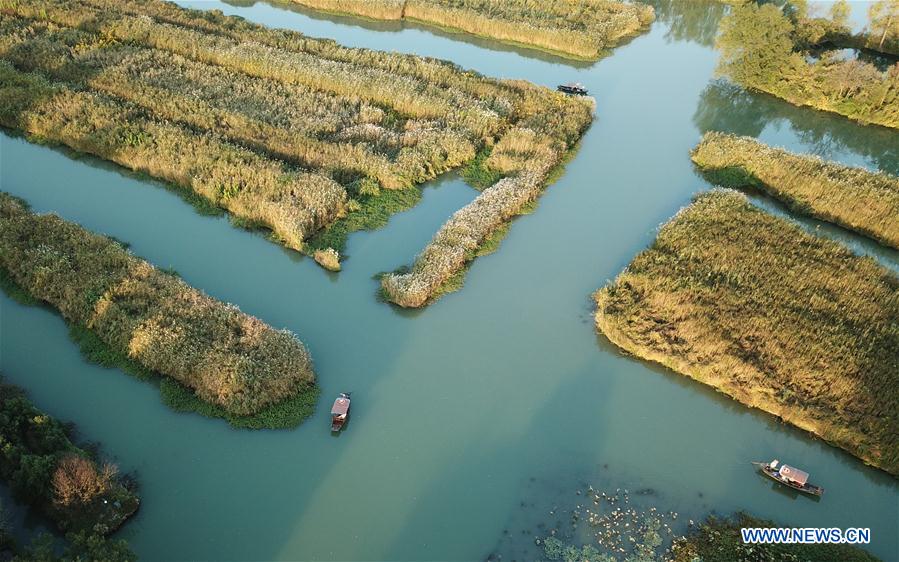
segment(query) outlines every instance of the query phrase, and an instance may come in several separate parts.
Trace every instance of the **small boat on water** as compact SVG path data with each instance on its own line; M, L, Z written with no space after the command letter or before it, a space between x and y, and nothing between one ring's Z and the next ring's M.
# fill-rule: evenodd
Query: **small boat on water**
M776 459L768 463L760 462L751 463L756 466L768 477L788 487L810 495L819 496L823 495L824 489L815 485L808 483L809 473L791 466L778 463L780 462Z
M342 429L348 418L351 402L350 397L350 393L340 393L333 405L331 411L331 432L338 432Z
M570 83L562 85L557 86L557 90L564 93L574 95L585 96L588 94L588 90L580 83L578 82L576 83Z

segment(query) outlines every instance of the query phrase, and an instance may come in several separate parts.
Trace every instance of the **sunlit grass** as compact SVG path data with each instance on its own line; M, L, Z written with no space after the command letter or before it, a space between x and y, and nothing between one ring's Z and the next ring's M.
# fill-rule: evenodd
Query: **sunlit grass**
M187 285L179 277L156 268L134 256L112 239L91 233L56 216L31 214L15 199L0 192L0 267L17 287L35 299L55 307L71 325L71 334L89 360L108 367L116 367L147 381L162 376L162 393L167 402L180 409L191 409L230 420L232 424L247 427L283 427L297 424L310 413L316 391L311 356L291 332L279 331L229 305L213 299Z
M898 475L899 471L899 278L870 258L857 256L835 242L806 233L801 228L752 206L742 195L727 189L704 194L665 225L650 249L641 253L611 284L596 293L598 328L614 343L640 358L656 361L718 389L745 404L765 410L844 449L871 464Z
M654 9L648 5L610 0L419 0L292 0L305 6L328 11L386 20L410 19L455 31L461 31L501 41L554 52L576 58L595 59L605 50L647 30L654 19Z
M692 159L711 181L726 187L752 187L761 189L798 211L816 218L834 223L868 236L895 248L899 248L899 178L883 173L878 173L825 161L817 157L793 154L785 150L767 146L752 138L709 132L692 152Z

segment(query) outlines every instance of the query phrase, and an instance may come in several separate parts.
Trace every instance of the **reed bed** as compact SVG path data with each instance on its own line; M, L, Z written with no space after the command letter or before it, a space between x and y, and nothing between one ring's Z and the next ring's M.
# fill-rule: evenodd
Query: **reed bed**
M559 165L574 145L559 139L564 136L559 130L579 121L584 128L590 121L592 106L589 101L584 101L573 116L558 116L557 124L531 122L537 128L555 131L554 135L543 134L529 128L516 128L503 137L483 163L487 169L506 176L487 188L469 204L458 211L443 225L407 271L399 271L382 276L381 285L385 298L402 307L421 307L439 297L453 281L457 286L467 264L483 252L484 247L498 244L496 237L504 234L510 221L516 216L522 214L540 195L548 182L551 171ZM572 134L572 139L580 136Z
M282 163L230 144L213 133L200 133L147 116L136 107L101 94L73 90L65 85L50 82L40 75L19 72L6 61L0 61L0 124L110 160L130 169L146 173L187 189L251 224L266 226L283 244L301 250L304 239L316 230L330 223L343 213L347 196L344 188L326 176L288 169Z
M564 0L549 2L538 0L408 0L404 1L382 0L372 2L365 0L293 0L303 6L334 12L347 13L371 18L389 20L409 19L440 27L549 51L577 58L596 59L606 50L619 44L626 39L646 31L654 19L654 11L651 6L610 0Z
M490 235L518 213L525 205L535 200L542 189L542 176L536 172L529 172L521 175L502 179L486 190L468 205L456 212L439 230L416 260L410 272L386 274L382 279L382 287L390 301L403 307L420 307L427 303L445 283L462 269L478 248Z
M551 145L569 146L576 142L592 118L582 102L524 82L492 80L440 60L342 47L332 41L309 38L298 33L269 29L217 13L186 10L159 0L0 0L0 59L4 60L2 95L10 100L1 124L88 152L189 189L211 202L232 212L243 225L267 227L286 246L310 253L326 249L323 240L339 252L349 230L374 227L413 198L385 195L385 190L407 189L470 162L487 147L504 144L504 135L528 128ZM498 154L490 164L513 169L513 163L500 163Z
M5 194L0 194L0 265L28 294L55 307L74 326L87 329L114 352L124 355L150 371L170 378L193 392L200 400L223 409L226 415L238 418L263 415L266 411L315 393L315 379L311 358L302 344L287 330L277 330L229 305L213 299L173 276L136 257L109 238L93 234L54 215L32 215L22 203Z
M389 120L387 112L378 107L360 101L252 77L157 50L124 45L106 46L98 35L37 22L0 16L0 54L21 69L32 71L132 102L160 117L203 130L214 130L231 141L303 167L319 170L345 185L361 178L372 178L388 189L408 187L427 180L472 158L475 144L466 132L454 130L446 123Z
M769 412L840 447L868 463L897 476L899 470L899 278L870 258L857 256L835 242L809 234L787 220L769 214L751 205L745 196L730 190L716 190L701 195L663 227L652 247L638 255L613 282L596 293L596 326L615 344L642 359L654 361L711 386L745 404Z
M831 222L875 239L886 245L899 249L899 178L885 173L878 173L825 161L815 156L799 155L765 145L750 137L742 137L709 131L691 154L693 161L713 182L726 187L752 186L763 190L795 210L819 219Z
M65 424L37 409L20 388L4 382L0 376L0 476L6 482L17 499L36 508L48 516L61 531L68 533L86 532L91 536L105 536L119 528L139 507L140 499L137 494L118 473L114 465L98 462L86 451L73 444L70 439L71 430Z

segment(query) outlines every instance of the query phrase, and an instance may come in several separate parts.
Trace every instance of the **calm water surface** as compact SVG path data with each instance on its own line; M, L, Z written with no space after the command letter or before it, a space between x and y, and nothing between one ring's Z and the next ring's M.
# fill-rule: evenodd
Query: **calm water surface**
M124 470L138 471L144 499L140 514L121 532L143 559L479 560L496 550L533 558L535 526L552 507L576 503L575 489L587 483L612 488L651 489L655 504L693 518L740 509L796 526L872 527L871 551L889 561L899 558L899 487L896 480L843 453L666 370L623 356L594 331L589 294L617 274L653 238L656 227L708 186L694 173L687 153L706 129L753 135L767 142L874 169L899 172L899 135L748 94L712 78L717 56L710 46L722 8L698 3L660 4L654 29L596 64L570 64L549 56L417 28L321 17L260 2L180 2L359 46L437 56L493 76L523 78L549 86L576 79L598 97L597 119L564 176L545 193L535 214L518 219L498 253L476 260L462 290L419 312L400 311L377 301L374 274L409 262L450 214L477 194L452 174L426 187L419 207L394 217L383 230L351 236L343 273L329 276L313 263L254 234L232 228L226 218L200 216L173 193L90 158L75 159L61 151L0 135L2 189L27 199L37 211L50 211L130 243L134 252L163 267L174 267L187 282L301 337L315 358L324 397L314 417L295 431L233 431L225 423L167 410L153 386L84 362L57 314L0 298L0 367L10 380L25 387L40 407L78 425L83 435L103 443ZM829 493L819 502L783 493L754 473L748 461L776 456L808 468ZM328 432L328 400L341 390L354 391L354 414L347 431L335 439ZM897 254L837 230L821 230L896 268Z

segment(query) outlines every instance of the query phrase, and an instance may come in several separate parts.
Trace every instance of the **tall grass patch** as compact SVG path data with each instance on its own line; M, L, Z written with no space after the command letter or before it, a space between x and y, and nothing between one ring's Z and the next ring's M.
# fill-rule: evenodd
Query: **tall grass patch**
M657 362L711 386L745 404L769 412L896 476L899 470L899 278L870 258L857 256L835 242L806 233L796 225L752 206L742 194L728 190L717 190L701 195L663 227L651 247L637 256L613 282L596 293L596 326L615 344L638 357Z
M308 398L316 393L312 361L304 346L289 331L276 330L231 305L216 301L177 278L132 255L115 241L89 232L54 215L32 215L16 199L0 193L0 267L28 294L54 307L72 324L74 337L90 360L109 366L122 366L145 379L157 372L190 391L192 395L210 405L210 412L245 426L263 426L258 417L286 418L277 411L287 403L302 411L292 418L293 426L309 413Z
M375 19L392 20L408 19L456 31L460 31L501 41L554 52L566 56L582 59L596 59L606 50L619 44L625 40L646 31L655 18L652 6L613 0L563 0L551 1L513 0L292 0L308 7L329 11L352 14Z
M270 29L218 13L189 10L159 0L0 0L0 125L96 155L164 181L230 212L235 225L271 229L273 238L286 246L312 254L327 240L338 251L349 231L383 224L385 216L415 201L417 185L471 162L488 147L511 144L526 129L552 144L575 143L585 127L582 102L524 82L490 79L447 62L415 56L343 47L332 41L309 38L299 33ZM517 171L517 166L494 153L482 179L494 181ZM385 0L367 7L398 7L400 3ZM330 10L346 2L333 2Z
M831 222L875 239L886 245L899 249L899 178L885 173L878 173L825 161L815 156L793 154L785 150L768 146L750 137L742 137L709 131L691 154L693 161L712 182L727 187L742 187L749 186L762 189L795 210L822 220Z

